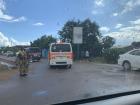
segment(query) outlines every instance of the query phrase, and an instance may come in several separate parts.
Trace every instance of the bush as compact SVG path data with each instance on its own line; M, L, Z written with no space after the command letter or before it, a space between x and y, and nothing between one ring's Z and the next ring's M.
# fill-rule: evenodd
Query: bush
M103 56L107 63L113 63L113 64L117 63L119 56L119 55L124 53L128 51L128 49L126 48L114 48L110 49L107 49L103 51Z

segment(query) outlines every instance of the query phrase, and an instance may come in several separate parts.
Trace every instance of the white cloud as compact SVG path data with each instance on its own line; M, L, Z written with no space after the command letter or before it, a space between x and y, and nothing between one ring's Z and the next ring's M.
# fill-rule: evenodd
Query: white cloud
M122 0L121 4L122 3L121 5L123 5L123 9L118 13L113 13L113 16L123 15L124 14L134 10L136 7L140 6L140 0L126 0L125 2Z
M117 29L122 27L123 25L119 23L114 27Z
M133 27L128 26L130 27L125 27L118 29L121 31L126 32L131 31L135 28Z
M136 25L140 25L140 19L138 19L134 21L130 21L130 23Z
M113 16L118 16L118 13L113 13Z
M140 26L138 25L134 26L126 27L120 29L120 31L128 32L132 32L133 30L134 33L138 31L139 33L140 31Z
M40 22L33 24L35 26L43 26L44 24Z
M13 18L13 22L15 22L26 21L28 19L26 17L22 16L21 17L14 19Z
M129 39L134 39L132 38L136 39L134 40L137 41L135 40L140 41L140 34L137 32L130 31L132 32L128 31L130 32L123 31L120 31L116 32L112 32L105 35L105 36L108 35L115 38L115 39L120 40L124 40L125 41Z
M104 35L106 36L108 35L115 38L117 42L117 45L129 45L133 42L136 41L140 41L140 24L137 24L140 22L138 20L140 19L133 21L132 20L130 26L124 27L122 27L118 30L120 31L115 32L111 32Z
M30 45L30 43L28 42L20 42L12 38L9 38L5 36L1 31L0 33L0 46L8 46L21 45Z
M0 33L0 46L10 46L11 45L9 40L1 31Z
M126 13L133 10L135 7L140 6L140 0L128 0L126 4L125 4L123 9L121 13L122 14Z
M110 28L104 26L99 29L102 33L104 33L111 31L110 30Z
M96 6L103 7L104 5L103 1L104 3L104 0L95 0L94 3Z
M25 21L26 19L26 18L22 16L23 17L17 17L11 16L5 13L6 9L5 2L4 0L0 0L0 21L9 22L16 22Z
M10 38L10 39L12 43L12 45L30 45L30 43L28 42L20 42L14 39L15 38Z
M12 22L10 23L17 22L26 21L27 19L27 18L23 16L16 18L12 18L11 16L11 20L9 16L8 15L9 19L7 18L0 18L0 21L7 22Z
M8 20L12 20L13 18L14 17L4 14L2 10L0 10L0 19Z
M140 36L139 32L128 31L128 32L123 31L119 31L117 32L112 32L105 35L106 36L110 36L115 38L116 40L116 45L129 45L133 42L136 41L140 41Z

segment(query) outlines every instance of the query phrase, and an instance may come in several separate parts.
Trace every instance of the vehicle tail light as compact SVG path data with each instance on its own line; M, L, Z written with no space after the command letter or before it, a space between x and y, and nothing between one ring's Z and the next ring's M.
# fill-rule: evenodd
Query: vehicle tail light
M53 54L49 53L48 54L48 58L49 60L54 59L55 59L55 56Z
M49 61L51 59L51 55L49 51L48 56Z
M73 53L69 53L67 57L67 58L72 59L73 59Z

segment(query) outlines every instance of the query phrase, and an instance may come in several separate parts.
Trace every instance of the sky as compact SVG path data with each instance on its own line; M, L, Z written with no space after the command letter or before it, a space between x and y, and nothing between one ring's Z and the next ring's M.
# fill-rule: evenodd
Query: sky
M61 30L66 21L73 19L78 19L82 21L83 20L88 18L92 21L94 21L100 26L100 30L103 36L108 36L108 35L115 38L116 40L116 45L120 45L123 46L131 44L134 41L140 41L140 10L139 12L140 6L140 0L0 0L0 46L5 45L11 45L11 44L15 45L20 44L24 45L25 44L29 44L29 42L34 40L46 34L47 35L52 35L56 37L58 37L58 30Z

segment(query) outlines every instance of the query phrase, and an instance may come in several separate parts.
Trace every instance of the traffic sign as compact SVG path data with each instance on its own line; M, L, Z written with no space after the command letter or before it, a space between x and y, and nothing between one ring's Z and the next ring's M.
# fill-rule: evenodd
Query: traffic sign
M83 34L82 36L83 32L83 28L81 27L74 27L73 30L73 43L76 44L82 44L83 42Z

